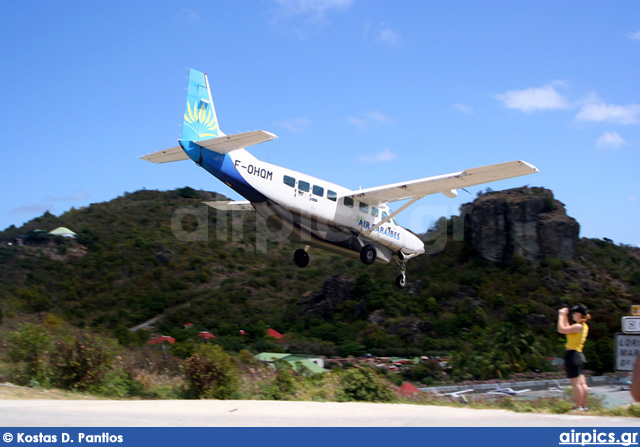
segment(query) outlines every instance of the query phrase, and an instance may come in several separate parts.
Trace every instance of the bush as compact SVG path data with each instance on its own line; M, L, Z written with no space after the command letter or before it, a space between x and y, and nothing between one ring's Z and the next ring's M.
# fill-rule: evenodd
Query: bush
M49 379L48 374L48 365L45 355L50 345L50 336L45 332L41 326L30 324L24 324L16 331L10 333L8 338L9 344L9 348L7 354L8 359L12 362L10 375L13 381L20 385L28 385L35 382L42 384L47 383Z
M196 348L193 355L186 360L185 369L188 384L187 397L198 398L230 399L237 396L239 384L239 373L230 355L225 352L222 347L215 345L203 345Z
M375 372L367 368L353 368L341 372L340 381L340 389L338 393L338 400L345 401L387 402L391 402L395 400L395 396L386 382Z
M107 372L111 370L112 364L111 356L104 346L105 340L101 340L94 336L87 334L82 334L67 340L61 340L56 343L50 355L51 379L52 385L65 389L87 390L101 383Z
M271 384L266 388L265 397L269 399L280 400L285 400L295 395L297 388L295 373L289 364L283 361L276 361L277 373Z

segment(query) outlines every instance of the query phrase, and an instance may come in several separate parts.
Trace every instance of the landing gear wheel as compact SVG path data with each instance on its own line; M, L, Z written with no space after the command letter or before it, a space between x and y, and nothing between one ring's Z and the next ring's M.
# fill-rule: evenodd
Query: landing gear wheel
M404 289L405 288L407 284L406 276L404 273L400 273L402 274L398 275L395 282L397 287L400 289Z
M401 273L397 277L395 282L397 287L401 289L405 288L407 284L406 273L406 263L401 263L400 265L401 269Z
M373 245L367 244L361 249L360 254L360 258L362 262L366 265L370 265L374 263L377 257L377 253L376 249Z
M310 257L309 259L309 254L303 249L299 249L294 252L294 261L297 266L301 268L302 268L306 267L309 263Z

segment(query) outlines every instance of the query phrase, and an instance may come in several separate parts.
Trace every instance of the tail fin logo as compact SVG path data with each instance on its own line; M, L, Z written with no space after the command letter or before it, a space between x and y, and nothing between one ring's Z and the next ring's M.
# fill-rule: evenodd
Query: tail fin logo
M189 126L198 136L199 138L218 137L219 133L218 125L216 117L212 110L205 102L201 102L200 108L198 110L198 101L193 103L193 108L187 101L187 109L184 116L185 124Z

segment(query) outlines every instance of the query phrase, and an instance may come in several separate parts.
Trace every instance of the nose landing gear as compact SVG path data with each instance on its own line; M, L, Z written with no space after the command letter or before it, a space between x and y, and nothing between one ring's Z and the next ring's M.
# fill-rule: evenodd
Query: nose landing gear
M405 288L407 284L406 273L406 264L407 263L404 262L400 263L401 271L400 275L397 276L395 283L398 288L403 289Z

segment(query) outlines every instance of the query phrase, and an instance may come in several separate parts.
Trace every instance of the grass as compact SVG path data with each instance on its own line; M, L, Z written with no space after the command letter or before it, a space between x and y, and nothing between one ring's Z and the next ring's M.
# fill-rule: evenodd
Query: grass
M589 405L590 411L576 413L570 412L573 405L571 401L563 397L543 398L531 400L508 397L504 397L496 399L470 398L470 402L466 404L443 397L428 393L398 399L397 403L420 405L447 406L461 408L465 407L476 409L498 409L522 413L555 414L570 414L594 416L619 417L640 417L640 404L633 404L607 409L603 408L597 398L590 398ZM0 385L0 400L34 400L38 399L51 400L110 400L107 397L55 389L42 389L18 386L6 383ZM299 390L291 400L303 401L307 400L314 401L328 402L332 392L322 393L318 390L306 392ZM137 400L134 398L126 398L123 400Z

